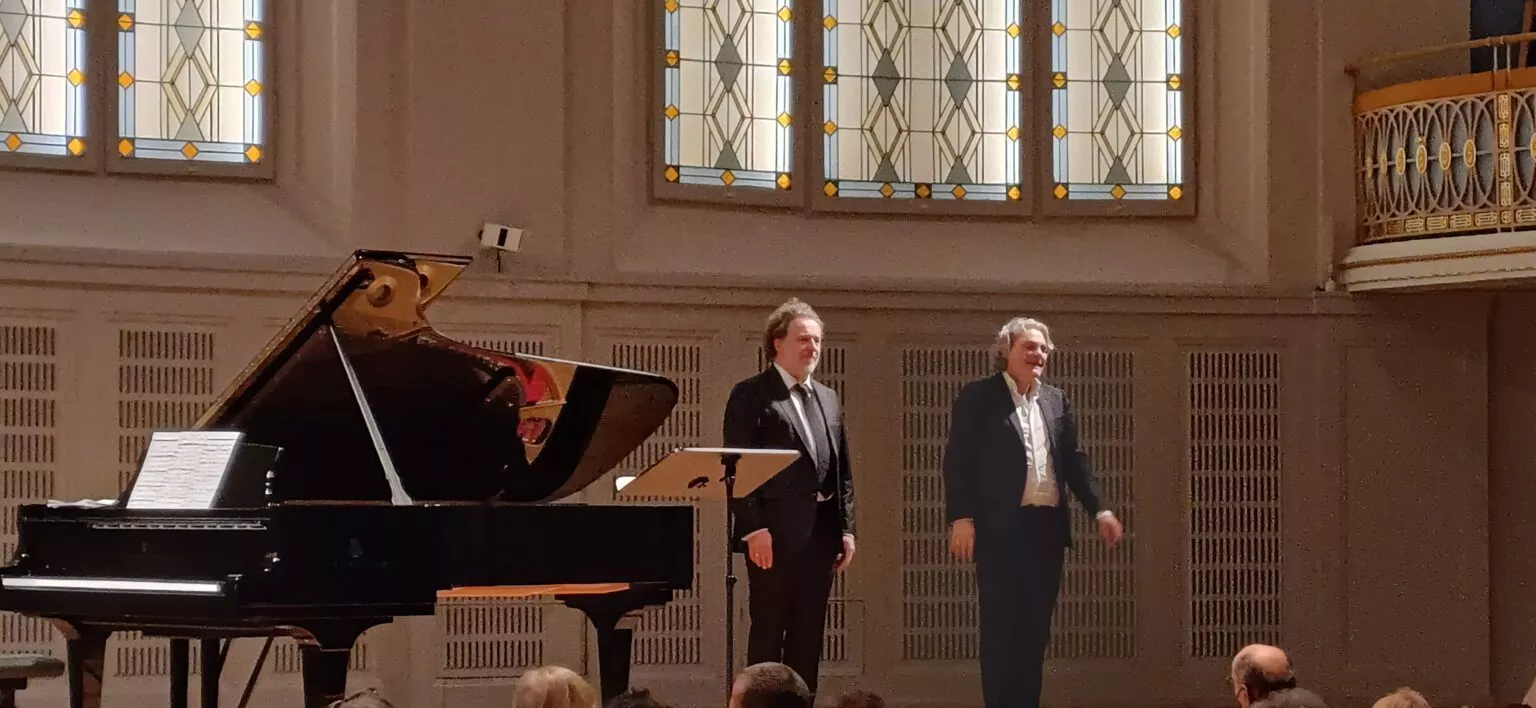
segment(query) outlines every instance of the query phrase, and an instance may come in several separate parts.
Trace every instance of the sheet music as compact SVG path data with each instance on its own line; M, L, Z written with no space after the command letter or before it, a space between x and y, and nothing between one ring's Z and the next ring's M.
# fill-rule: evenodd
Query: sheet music
M207 509L211 507L243 434L235 431L194 431L174 432L163 431L153 433L142 465L126 506L131 509Z

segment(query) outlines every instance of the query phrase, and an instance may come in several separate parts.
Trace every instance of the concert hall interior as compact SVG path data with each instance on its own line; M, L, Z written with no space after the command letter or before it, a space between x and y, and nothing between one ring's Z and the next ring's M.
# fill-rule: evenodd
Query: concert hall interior
M1104 503L1125 523L1126 538L1109 550L1077 507L1044 673L1045 707L1234 706L1228 667L1246 643L1276 644L1289 654L1302 684L1336 706L1366 706L1402 685L1421 691L1433 706L1499 708L1526 697L1536 666L1536 80L1521 58L1533 8L1521 0L445 0L0 0L0 564L15 564L22 505L117 497L135 476L152 431L190 429L357 250L474 257L425 314L436 332L468 347L643 371L669 379L630 407L671 412L611 470L551 505L655 505L615 498L614 485L681 447L718 447L731 385L763 369L763 319L791 296L807 301L825 321L825 348L814 378L839 394L856 488L857 558L834 580L823 645L818 705L860 688L910 708L982 706L975 573L948 553L940 457L960 384L990 374L992 338L1015 315L1046 321L1058 347L1042 377L1070 396ZM597 636L584 614L544 593L445 593L423 612L368 628L350 651L347 691L371 688L401 708L505 708L525 671L558 664L600 685ZM692 583L643 611L632 639L630 682L674 706L722 706L726 693L724 509L717 501L671 501L693 510L693 547L646 546L621 518L592 513L593 529L523 523L505 551L584 538L562 569L691 552ZM206 643L115 632L101 657L103 706L164 706L179 660L195 705ZM298 705L305 686L296 640L243 637L228 644L219 699L236 706L261 655L250 707ZM451 436L410 401L449 376L381 377L376 366L362 378L394 401L385 431ZM38 616L0 612L0 653L67 657L65 635ZM380 465L361 433L304 470L330 491ZM68 706L66 677L36 678L15 695L20 706ZM747 656L746 560L735 554L735 670ZM458 451L427 448L436 483L456 489ZM487 223L523 230L516 250L481 245ZM75 548L119 559L88 577L132 577L133 565L109 548ZM548 562L548 555L495 557L501 567ZM159 570L202 561L188 553L157 558ZM455 538L399 535L404 544L454 544Z

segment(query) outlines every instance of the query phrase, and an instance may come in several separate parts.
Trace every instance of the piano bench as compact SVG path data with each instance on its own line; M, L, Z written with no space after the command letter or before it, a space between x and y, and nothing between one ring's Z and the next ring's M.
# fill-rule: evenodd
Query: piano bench
M53 657L41 655L0 655L0 708L15 708L16 704L15 692L26 689L29 679L36 679L56 677L64 674L65 664L62 660Z

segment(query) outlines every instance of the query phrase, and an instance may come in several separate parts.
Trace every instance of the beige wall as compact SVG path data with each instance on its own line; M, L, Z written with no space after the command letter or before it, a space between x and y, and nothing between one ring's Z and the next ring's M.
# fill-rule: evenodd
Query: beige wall
M60 410L57 497L110 493L119 469L114 438L143 434L117 426L117 330L214 332L216 361L177 362L230 377L343 254L356 247L470 252L482 220L528 227L525 249L499 274L481 264L432 313L444 332L608 364L618 344L639 345L628 364L672 367L671 353L697 355L698 367L663 371L699 392L661 444L714 443L727 384L752 370L751 334L767 309L792 292L812 300L827 318L857 442L864 543L846 586L845 657L831 667L833 687L865 684L912 703L975 704L974 665L959 649L935 659L908 659L902 647L966 628L904 626L910 604L938 606L906 572L929 561L907 555L923 537L903 522L932 499L903 497L903 483L923 478L902 452L933 441L899 412L946 408L942 388L907 399L910 384L934 378L944 356L969 357L1004 317L1023 310L1048 318L1081 355L1059 372L1089 398L1109 389L1121 396L1095 408L1105 456L1130 461L1111 473L1134 536L1126 551L1085 554L1066 597L1048 694L1053 705L1226 704L1221 674L1227 643L1271 635L1293 650L1305 678L1340 705L1361 704L1404 682L1423 688L1438 703L1518 698L1536 667L1524 597L1535 578L1524 559L1536 533L1518 511L1536 500L1526 430L1531 301L1464 294L1364 299L1315 292L1352 230L1347 62L1369 54L1464 36L1465 2L1283 2L1201 2L1198 29L1200 215L1191 219L901 219L796 214L650 202L645 182L646 80L640 4L576 0L566 3L408 2L360 12L356 0L290 4L280 42L278 180L271 186L0 171L0 327L38 322L59 332ZM408 621L370 635L365 681L380 682L413 705L498 705L516 665L445 669L446 646L539 647L543 660L583 664L581 624L555 612L542 632L448 637L441 621ZM679 600L686 631L669 624L642 644L660 658L694 640L707 660L720 655L720 561L703 560L698 597ZM682 703L715 703L714 664L637 666L636 680L666 689ZM1194 402L1193 362L1223 362L1224 351L1241 364L1211 380L1276 397L1250 411ZM1233 560L1247 575L1220 576L1221 554L1196 556L1189 539L1236 530L1279 546ZM1200 466L1223 448L1280 452L1276 459L1229 480ZM1249 494L1250 512L1201 528L1203 504L1226 508L1225 494ZM1258 588L1236 615L1200 615L1196 603L1238 598ZM121 691L127 704L161 690L152 675ZM295 678L279 671L263 700L279 701Z

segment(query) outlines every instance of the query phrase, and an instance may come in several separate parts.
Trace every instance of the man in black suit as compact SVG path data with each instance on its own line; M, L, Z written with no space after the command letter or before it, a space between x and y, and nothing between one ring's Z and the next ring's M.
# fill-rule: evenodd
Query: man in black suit
M1086 455L1081 451L1072 406L1061 390L1039 380L1053 347L1048 327L1035 319L1014 318L1000 330L994 346L994 375L965 385L955 401L943 464L951 552L964 562L975 558L979 593L979 625L983 692L986 708L1036 708L1039 704L1043 667L1066 548L1071 545L1068 496L1075 496L1086 511L1096 516L1100 535L1113 547L1124 531L1112 512L1102 510Z
M735 538L743 541L748 561L748 663L783 662L801 676L814 696L816 689L826 611L834 573L846 568L854 556L853 489L848 449L836 393L811 379L822 352L822 321L810 306L793 298L769 315L762 344L772 363L760 373L735 385L729 396L722 424L726 447L792 449L802 453L796 461L735 505Z

